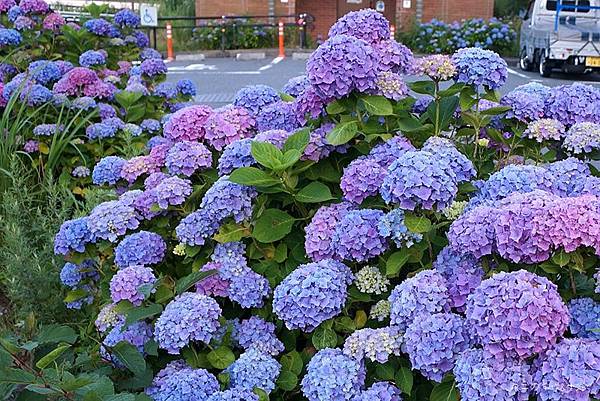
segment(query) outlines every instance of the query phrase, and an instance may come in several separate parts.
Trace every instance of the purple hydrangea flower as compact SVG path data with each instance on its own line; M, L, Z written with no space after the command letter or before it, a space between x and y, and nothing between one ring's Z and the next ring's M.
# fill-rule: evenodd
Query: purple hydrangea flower
M14 0L1 0L0 3L0 12L5 13L12 7L17 5L16 1Z
M409 324L404 337L404 348L410 359L413 369L417 369L427 378L437 382L441 382L445 374L453 370L455 361L459 354L468 349L473 344L468 332L468 327L464 318L452 313L438 313L430 315L417 316L413 322Z
M544 278L523 270L507 273L501 272L484 281L468 298L466 312L468 323L473 329L479 342L493 355L526 358L552 347L567 328L569 321L569 313L558 292L555 284Z
M194 369L182 360L177 360L169 363L166 367L157 373L152 382L152 385L145 390L146 394L155 401L189 401L206 400L210 395L220 392L220 386L216 377L204 369Z
M50 8L48 4L43 0L22 0L19 2L19 6L24 13L31 14L45 14L49 12Z
M327 206L322 206L315 214L311 222L306 226L305 230L306 234L305 239L305 250L310 259L316 262L325 259L335 258L336 253L332 243L332 237L336 227L344 215L355 207L346 201L341 203Z
M281 100L276 90L266 85L251 85L240 89L236 94L233 103L234 106L238 106L247 109L251 116L254 117L258 116L262 109L270 104Z
M541 356L539 360L535 360L533 377L534 389L540 401L572 401L587 400L591 398L597 398L600 394L600 342L584 339L564 339Z
M512 108L506 113L506 118L514 118L523 122L528 122L537 120L544 115L544 101L541 97L526 92L518 91L512 91L502 97L501 104Z
M140 265L144 266L157 264L163 261L166 251L166 243L159 234L146 231L142 231L126 236L115 249L115 264L120 268L131 266Z
M349 211L340 221L336 226L332 239L332 246L337 256L344 260L363 262L382 254L389 248L386 239L378 232L378 223L384 217L384 213L380 210L368 209Z
M378 382L373 384L370 388L361 392L357 396L352 399L352 401L370 401L374 400L383 401L402 401L401 392L397 387L389 383L385 382Z
M404 45L395 41L395 39L385 40L375 44L374 47L378 53L379 65L379 71L388 71L399 74L408 74L412 73L413 67L415 60L412 51Z
M170 174L181 174L190 177L197 171L201 169L210 168L212 163L212 154L203 144L196 142L182 141L176 143L169 151L167 154L165 164Z
M225 297L229 296L229 291L230 281L221 276L221 264L217 262L209 262L202 266L201 271L209 271L214 270L217 272L211 276L205 278L196 283L196 292L206 296Z
M205 136L206 131L204 126L213 111L209 106L201 105L195 105L193 106L189 106L175 112L164 126L164 136L169 139L175 142L184 140L187 141L197 141L202 140Z
M249 268L245 269L244 270L243 274L231 278L228 292L228 297L233 301L237 303L243 308L261 308L264 304L264 299L268 297L272 292L267 279Z
M284 321L289 330L300 329L305 332L311 332L322 322L338 315L346 302L348 285L350 285L353 279L352 273L348 267L341 263L330 259L326 259L319 262L301 265L282 281L275 289L273 299L273 309L278 318ZM323 302L326 298L327 302Z
M131 230L139 228L139 217L134 208L131 206L126 205L119 201L109 201L100 204L93 209L87 220L87 224L92 236L97 239L107 240L111 242L116 242L117 238L124 235L129 228Z
M600 123L600 90L589 85L578 83L570 85L565 85L552 88L546 99L545 106L545 117L557 120L565 125L570 126L579 123L587 122Z
M209 397L207 401L259 401L259 396L251 390L245 389L239 389L237 388L215 393Z
M504 85L508 77L507 64L498 54L492 51L479 48L464 48L459 50L452 56L452 60L457 67L458 73L456 80L478 88L482 86L492 89L498 89Z
M259 388L269 393L275 389L275 382L279 376L281 369L281 364L268 354L265 354L254 348L251 348L240 356L237 360L225 370L229 373L230 381L230 386L235 389L244 390L252 390L255 388Z
M111 38L119 36L119 31L114 25L107 21L101 18L91 19L85 22L83 26L86 30L98 36L103 36Z
M407 97L409 90L403 79L399 74L388 71L385 71L378 74L376 82L376 93L389 99L394 101L398 101Z
M450 307L450 302L447 284L443 276L434 270L426 270L417 274L413 277L404 281L393 290L389 298L391 305L391 313L390 317L392 325L399 326L403 331L414 321L435 313L448 312Z
M390 139L372 148L369 153L368 157L383 167L387 169L400 155L409 151L414 151L415 149L408 139L398 133Z
M497 210L483 205L476 208L466 212L451 224L448 234L448 238L451 246L455 251L469 253L478 259L482 256L491 254L496 248L496 243L494 227Z
M163 60L154 58L143 60L140 66L142 74L152 78L157 76L162 75L167 73L167 67Z
M282 91L284 93L291 96L296 97L300 96L310 85L307 75L299 75L301 76L294 77L288 80L288 82L283 86Z
M430 137L424 144L422 150L430 152L440 159L454 172L458 183L469 181L476 176L476 171L473 164L465 155L458 151L452 142L447 139L439 137Z
M167 305L160 317L156 320L154 334L160 348L164 349L170 354L179 354L180 350L192 341L200 341L208 344L216 331L220 325L219 320L221 313L221 309L216 301L209 297L196 293L187 292L178 296Z
M254 141L261 142L267 142L272 144L278 148L282 149L285 143L292 133L284 130L270 130L268 131L264 131L259 133L254 137Z
M182 79L177 81L176 88L177 86L178 93L184 96L196 96L197 93L196 86L193 81L192 81L188 79Z
M600 304L592 299L587 297L585 298L579 298L571 300L568 305L569 311L571 318L569 327L572 335L579 338L587 338L595 340L600 340Z
M252 201L257 195L255 188L236 184L228 180L229 176L223 176L213 184L213 185L205 194L201 203L200 208L210 210L210 214L214 216L219 222L231 216L238 223L250 218L252 214Z
M330 38L313 53L307 62L307 74L311 83L321 98L342 98L354 91L365 92L375 89L375 82L377 78L377 66L376 51L365 42L347 35L338 35Z
M336 151L340 153L345 153L347 149L346 145L338 146L330 145L326 138L326 137L336 125L326 123L318 128L311 131L310 134L309 141L300 160L310 160L316 162L329 156L332 152Z
M295 99L293 103L298 120L304 125L308 120L317 118L325 112L325 106L331 99L322 98L316 88L310 85L304 92Z
M553 140L558 141L565 135L566 127L560 121L552 119L538 119L538 120L531 122L524 133L524 135L541 143L548 140Z
M23 151L27 153L34 153L39 151L39 141L31 140L27 140L29 141L26 141L23 147Z
M252 317L241 322L237 330L236 338L239 346L246 350L254 348L265 354L275 356L281 353L284 349L284 344L275 336L275 326L274 324L256 316L252 316Z
M507 358L500 360L489 355L481 349L472 349L464 352L458 357L453 371L462 401L528 401L532 386L532 378L529 365L523 362Z
M113 302L117 303L123 300L127 300L135 306L140 306L146 298L146 288L152 293L156 291L153 287L157 280L151 268L140 266L129 266L118 271L112 278L110 282L110 286L111 298Z
M183 244L194 246L201 246L205 244L206 240L217 232L220 226L220 220L212 214L210 210L205 209L201 209L190 214L181 220L179 224L176 228L176 238Z
M438 255L433 264L433 268L445 278L448 290L450 306L460 312L465 312L467 297L481 284L484 274L482 266L475 257L467 253L460 253L448 246L443 249Z
M444 166L431 152L420 151L418 152L407 152L400 156L388 169L388 174L384 180L380 191L383 198L387 203L399 204L401 208L412 210L419 206L428 210L436 209L441 210L449 206L452 202L458 191L455 174L448 166Z
M600 124L589 122L581 122L573 125L567 132L562 146L568 150L575 154L588 153L599 148L600 148Z
M293 103L288 102L278 101L265 106L256 117L256 126L258 131L260 132L272 130L282 130L292 132L300 127L300 123L297 118Z
M191 182L186 179L182 179L178 177L168 177L161 181L154 189L150 190L154 201L161 209L166 209L170 206L177 206L183 204L188 196L190 196L192 192Z
M403 338L403 334L398 327L393 326L376 329L367 328L355 331L345 340L343 353L359 361L366 359L383 364L387 363L389 359L392 355L400 356L401 346Z
M360 392L364 385L366 374L363 363L348 356L338 349L325 348L319 351L310 361L307 366L307 372L301 383L301 389L304 396L310 401L350 401Z
M377 195L386 175L387 170L370 157L359 157L351 162L344 170L340 183L340 187L344 195L344 198L355 203L360 204L368 197Z
M435 81L446 81L455 77L457 69L452 60L452 58L446 55L437 54L424 57L416 60L415 72L419 75L426 75Z
M330 28L329 35L330 38L338 35L346 35L361 39L371 44L377 44L382 41L389 40L391 35L390 30L390 24L384 15L372 9L367 9L369 8L350 12L338 19L334 25Z
M210 145L217 150L221 150L225 147L241 139L252 137L254 128L256 123L254 118L246 108L230 105L215 110L206 122L205 127L206 131L205 138Z
M159 171L159 165L154 158L150 155L143 155L134 157L126 161L121 170L121 178L125 179L129 184L133 184L138 178L144 175L153 173Z
M73 251L81 253L85 251L85 245L94 241L94 237L88 227L88 218L84 217L75 219L64 221L54 239L54 254L66 255L70 252Z

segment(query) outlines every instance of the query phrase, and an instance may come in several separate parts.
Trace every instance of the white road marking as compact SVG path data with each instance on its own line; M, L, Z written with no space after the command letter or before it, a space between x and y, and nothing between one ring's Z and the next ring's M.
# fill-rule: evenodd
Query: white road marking
M169 74L190 74L192 71L194 74L207 75L259 75L262 73L259 71L201 71L177 70L175 71L169 71Z
M181 71L198 71L209 70L213 71L217 70L217 66L215 65L199 64L189 64L191 65L181 66L173 66L168 68L169 73L170 72Z
M259 68L259 71L264 71L269 69L280 62L285 58L282 57L277 57L271 61L268 65L263 66Z
M530 79L532 78L528 76L512 69L510 68L508 68L508 72L519 77L526 79Z

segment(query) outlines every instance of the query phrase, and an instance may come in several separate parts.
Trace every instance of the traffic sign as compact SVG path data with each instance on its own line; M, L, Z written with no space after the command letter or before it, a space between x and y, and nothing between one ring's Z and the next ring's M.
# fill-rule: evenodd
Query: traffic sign
M152 5L142 4L140 6L140 10L141 26L149 26L154 27L158 26L158 11L157 7Z

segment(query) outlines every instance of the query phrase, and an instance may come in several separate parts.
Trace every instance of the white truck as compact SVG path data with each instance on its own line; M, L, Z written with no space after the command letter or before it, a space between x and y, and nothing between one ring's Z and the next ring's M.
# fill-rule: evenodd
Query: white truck
M600 0L535 0L530 2L526 13L523 18L520 41L520 68L526 71L532 71L537 67L541 76L549 77L554 69L559 69L564 72L581 73L600 71Z

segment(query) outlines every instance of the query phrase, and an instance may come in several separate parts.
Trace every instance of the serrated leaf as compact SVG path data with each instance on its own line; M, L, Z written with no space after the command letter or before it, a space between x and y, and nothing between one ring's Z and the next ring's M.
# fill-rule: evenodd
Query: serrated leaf
M233 352L227 347L222 346L212 351L207 354L207 358L209 362L214 368L222 370L225 369L235 361L235 356Z
M430 220L426 217L422 216L418 216L411 213L406 213L405 215L404 222L406 226L411 232L418 233L425 233L431 231L432 224Z
M298 383L298 376L290 371L281 371L276 383L278 387L285 391L291 391L295 389Z
M328 115L335 115L340 114L346 111L346 107L341 103L339 101L335 100L336 101L333 101L327 105L326 110Z
M254 388L253 391L253 393L259 396L259 400L257 401L269 401L269 396L267 392L259 388Z
M273 177L264 171L259 169L255 167L243 167L237 169L232 172L229 178L230 181L239 184L243 185L252 186L267 187L277 185L281 183L279 179Z
M302 154L304 151L310 140L310 133L308 127L303 129L299 130L289 136L284 145L282 151L283 149L284 154L289 150L294 149L298 151Z
M355 315L354 322L357 329L362 329L366 325L368 318L367 313L363 310L358 310Z
M333 199L331 192L328 186L318 181L314 181L309 184L303 188L295 195L295 199L303 203L319 203L327 201Z
M269 243L274 242L283 238L290 233L295 220L294 218L284 211L277 209L266 209L256 222L252 234L255 239L263 243Z
M272 169L277 169L281 165L283 154L277 147L270 143L266 142L253 141L251 147L252 155L257 162L263 166Z
M146 369L146 363L143 356L137 349L137 348L128 342L122 341L115 346L110 350L126 368L136 375L140 375L144 373Z
M367 112L371 115L378 116L388 116L393 114L393 107L391 103L388 99L383 96L375 95L366 95L360 98L360 102L364 107Z
M36 381L36 376L33 374L22 370L9 368L4 369L0 370L0 383L9 384L16 384L25 385L37 382Z
M210 270L206 271L197 271L190 274L178 280L175 286L175 291L177 295L181 294L186 291L198 282L217 273L217 270Z
M393 381L394 379L394 374L395 370L393 366L392 366L388 363L389 364L378 365L376 368L375 372L377 377L382 380L387 381Z
M241 239L250 235L250 232L248 228L234 223L228 223L221 226L218 233L213 236L213 237L217 242L221 243L236 242L241 240Z
M555 253L552 257L552 261L561 267L564 267L568 265L571 259L569 254L568 254L563 250L559 250L559 251Z
M354 138L358 132L358 123L353 120L344 122L337 125L326 137L327 143L336 146L345 144Z
M411 90L419 94L424 94L432 96L434 96L435 92L435 85L433 81L420 81L412 82L407 84Z

